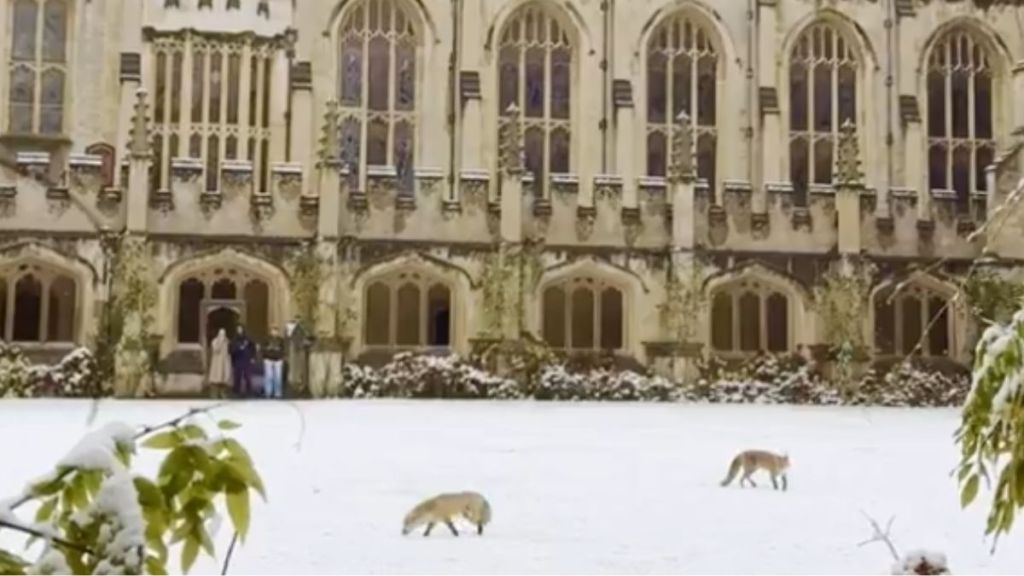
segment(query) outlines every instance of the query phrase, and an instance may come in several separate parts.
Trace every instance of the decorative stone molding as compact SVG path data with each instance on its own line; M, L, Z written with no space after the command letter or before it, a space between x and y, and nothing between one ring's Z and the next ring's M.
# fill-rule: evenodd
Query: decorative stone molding
M579 182L578 178L575 174L563 173L551 173L550 180L552 193L564 204L568 204L571 196L578 194L579 186Z
M426 196L430 196L437 192L444 177L444 170L440 168L431 168L417 168L415 171L415 178L418 183L418 190Z
M715 204L708 207L708 221L711 226L724 226L727 222L727 212L723 206Z
M340 122L340 109L337 101L329 100L326 105L320 132L319 145L317 152L317 167L322 168L335 165L339 162L341 149L339 128ZM367 169L377 167L371 166Z
M367 186L368 190L367 194L371 207L375 210L383 210L388 208L393 205L397 182L397 170L392 166L367 166Z
M176 157L171 160L171 177L175 182L190 183L197 181L203 173L203 164L202 160L195 158L186 158Z
M514 177L522 174L524 170L524 152L522 126L520 110L513 102L501 117L500 121L498 141L499 147L499 167L503 174Z
M351 190L348 194L347 206L349 210L356 213L368 211L369 208L367 194L357 191Z
M167 189L161 189L151 192L150 199L150 208L160 211L161 214L165 215L174 210L174 200L171 190Z
M692 183L696 177L696 172L694 158L693 135L693 127L689 115L683 110L676 118L676 122L671 133L671 149L668 170L668 182L673 183Z
M250 208L254 223L258 226L273 216L275 209L272 195L264 193L254 193L250 198Z
M13 185L5 185L0 187L0 217L7 218L13 216L16 211L17 188Z
M207 191L205 190L200 193L200 206L202 211L207 218L211 217L213 213L221 208L223 200L221 193L217 191Z
M793 229L797 231L803 230L807 232L810 232L812 228L812 220L809 209L805 207L794 207L791 218Z
M548 219L552 214L552 206L550 200L545 198L536 198L534 201L532 211L535 218Z
M396 194L395 201L395 209L401 211L408 211L406 212L414 211L416 207L416 201L414 196L407 194Z
M894 234L894 221L891 217L885 216L887 217L878 217L875 221L877 233L882 236L890 236Z
M489 203L487 213L487 226L488 232L492 237L497 238L500 231L501 208L499 203Z
M253 166L251 161L247 160L225 160L221 162L220 170L221 172L221 183L224 193L229 199L234 196L247 190L251 190L253 185Z
M935 222L932 220L925 220L917 219L916 226L920 240L928 241L932 239L935 228Z
M49 170L51 158L49 152L35 151L29 152L16 152L16 163L19 170L38 180L45 178Z
M596 209L592 206L577 206L576 231L577 239L583 241L588 240L591 236L593 232L596 215Z
M462 211L462 207L460 202L456 200L444 200L442 203L442 216L447 222L461 215Z
M97 184L102 175L102 169L103 159L101 156L89 154L71 154L68 159L69 173L72 185L87 189Z
M770 234L770 220L767 213L751 213L751 228L753 240L763 240L768 238Z
M484 208L487 204L487 200L490 177L489 173L485 170L479 169L463 169L460 174L460 185L462 202L470 214L474 213Z
M297 163L273 163L270 169L271 175L272 189L275 194L287 199L293 199L302 193L303 168L301 164Z
M319 213L319 196L311 195L303 195L299 197L299 210L300 218L305 219L316 219Z
M898 18L910 18L916 16L916 9L914 4L914 0L895 0L895 11Z
M975 231L977 227L975 222L970 219L958 219L957 224L957 233L959 237L966 237Z
M131 121L129 151L131 157L138 159L149 159L152 153L151 144L151 137L148 112L147 91L143 88L138 88L135 92L135 102L133 106L133 115Z
M667 188L667 183L665 177L651 176L644 176L638 179L639 189L641 193L664 193Z
M113 186L107 186L100 189L97 200L98 205L101 210L109 211L114 209L119 206L123 199L123 192L121 188Z
M794 190L792 184L788 182L767 182L765 186L770 205L778 204L784 212L791 209L793 205L793 200Z
M623 184L622 178L617 175L600 174L595 176L593 181L595 202L607 202L616 207L620 204Z
M535 184L536 184L534 176L531 172L524 172L521 177L522 191L524 196L538 197L538 194Z
M951 190L933 190L932 209L932 220L936 220L948 226L952 226L958 214L958 200L956 192Z
M48 212L57 216L62 215L70 207L71 201L69 189L65 186L54 186L47 189L45 195L48 206Z
M623 229L625 243L631 248L635 243L642 231L642 220L639 208L633 207L623 207L620 213L620 217Z

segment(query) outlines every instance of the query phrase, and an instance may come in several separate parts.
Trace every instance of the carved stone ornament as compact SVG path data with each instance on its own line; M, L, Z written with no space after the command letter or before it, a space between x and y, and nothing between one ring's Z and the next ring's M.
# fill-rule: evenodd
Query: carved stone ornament
M461 191L462 203L470 214L474 214L483 209L487 204L488 187L489 181L486 173L481 172L465 173L461 174Z
M16 211L16 206L17 190L15 186L11 185L7 185L3 186L0 186L0 217L5 218L12 217Z
M314 219L318 216L319 210L319 196L309 195L304 195L299 198L299 203L300 217L304 219Z
M232 198L239 194L251 189L253 184L253 170L252 163L246 160L226 160L221 163L221 183L226 197Z
M579 186L578 178L572 174L551 174L551 192L564 204L569 204L572 197L578 194Z
M223 200L221 193L217 191L203 191L200 195L200 206L203 213L209 219L213 214L215 212L221 208Z
M202 174L203 170L203 164L200 159L192 158L174 158L171 162L171 176L174 181L179 181L183 183L192 183L198 180Z
M170 190L166 189L162 189L151 192L150 203L151 208L158 210L162 215L166 215L174 210L174 203L173 196Z
M303 176L301 165L278 164L272 167L271 173L274 191L283 198L289 199L293 199L299 196L302 190L302 182Z
M632 247L635 243L642 231L642 220L639 208L631 207L624 207L621 211L621 219L625 241L628 246Z
M268 220L273 216L275 209L272 196L268 194L258 193L254 193L250 199L250 205L252 218L254 223L257 227L261 227L264 222Z
M621 201L622 187L622 179L617 176L606 175L602 176L596 176L594 180L594 193L595 201L600 202L605 202L617 209Z
M148 114L147 91L143 88L136 89L133 111L132 125L130 135L130 145L129 149L132 157L137 158L149 158L151 154L151 146Z
M67 187L61 186L47 188L46 195L49 213L57 216L64 214L71 205L70 193Z
M839 187L861 187L863 183L863 174L860 168L860 156L856 130L851 120L847 118L841 126L837 144L836 163L836 182Z
M460 202L453 200L445 200L442 204L442 217L447 221L452 220L458 216L461 215L462 209Z
M511 176L522 175L524 163L523 159L524 149L520 112L516 104L511 103L502 118L499 130L499 164L504 173Z
M596 216L596 209L591 206L581 206L577 208L576 228L576 232L578 240L584 241L589 239L593 233Z
M487 225L488 233L494 237L497 237L500 231L501 211L500 204L489 204L487 214Z
M671 143L671 151L670 164L668 170L670 183L693 182L695 178L693 155L693 129L691 120L684 110L676 117L676 124L673 128Z
M73 154L69 158L68 162L70 179L71 183L75 188L88 192L98 189L102 176L102 158L98 156Z
M340 111L338 103L334 99L327 102L321 129L320 146L318 153L318 166L322 168L329 166L336 166L340 157L340 136L339 131Z
M770 231L770 224L769 215L766 213L751 213L751 222L752 236L754 239L761 240L768 238Z

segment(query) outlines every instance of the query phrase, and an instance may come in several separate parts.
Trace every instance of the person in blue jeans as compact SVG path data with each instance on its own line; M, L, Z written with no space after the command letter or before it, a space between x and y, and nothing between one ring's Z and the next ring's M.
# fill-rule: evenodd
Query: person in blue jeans
M270 334L262 350L262 354L264 366L264 398L283 398L282 384L283 358L285 346L284 341L276 328L271 328Z
M254 392L252 384L252 367L255 356L255 346L246 334L242 325L238 325L236 334L230 343L229 350L232 365L233 389L236 397L242 398Z

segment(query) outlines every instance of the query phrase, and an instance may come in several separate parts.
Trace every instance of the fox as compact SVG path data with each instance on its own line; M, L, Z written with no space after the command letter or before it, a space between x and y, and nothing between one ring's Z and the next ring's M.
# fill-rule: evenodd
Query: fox
M467 492L443 493L423 501L414 507L405 517L403 523L402 534L406 535L419 526L424 524L428 525L422 535L427 537L437 522L443 522L454 536L460 536L452 521L454 517L461 516L476 525L478 535L482 535L485 527L490 521L492 516L491 507L486 498L477 492Z
M788 454L781 455L761 450L746 450L735 456L731 462L726 478L720 483L723 487L729 485L742 467L743 471L739 484L742 488L745 481L755 488L757 484L749 477L759 469L767 471L770 475L773 488L778 490L777 477L781 477L782 490L786 491L788 487L787 473L790 463Z

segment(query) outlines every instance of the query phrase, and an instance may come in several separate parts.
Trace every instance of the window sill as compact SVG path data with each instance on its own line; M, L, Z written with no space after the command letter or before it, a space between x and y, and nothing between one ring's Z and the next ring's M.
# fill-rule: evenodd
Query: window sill
M70 146L72 141L69 136L62 134L52 135L25 133L13 133L7 132L0 135L0 144L10 148L16 148L20 149L29 148L41 149L47 151L65 146Z

